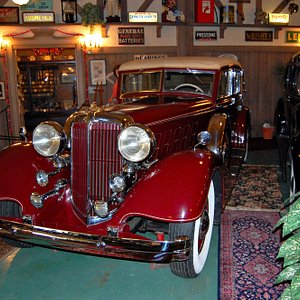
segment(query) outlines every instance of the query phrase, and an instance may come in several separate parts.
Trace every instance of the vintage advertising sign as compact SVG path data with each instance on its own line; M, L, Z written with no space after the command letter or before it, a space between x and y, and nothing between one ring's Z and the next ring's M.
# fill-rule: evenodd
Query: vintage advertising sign
M214 23L214 0L196 0L195 3L195 22L200 23Z
M201 41L202 40L217 40L217 32L215 31L196 31L195 34L195 40Z
M10 23L12 24L17 23L15 24L19 23L19 8L17 7L1 7L0 10L0 24L4 24L5 23L9 24Z
M53 0L31 0L27 3L29 4L21 5L20 6L21 10L24 11L33 11L38 10L40 11L51 10L52 12L53 8Z
M300 31L286 31L286 43L300 43Z
M245 34L245 41L266 42L272 42L273 40L273 31L246 31Z
M289 22L289 14L279 13L269 13L268 18L269 16L269 23L272 24L288 24Z
M132 28L126 27L119 27L118 30L118 44L121 45L138 45L145 44L144 29L143 27L130 27Z
M54 12L23 12L22 15L23 19L23 23L54 23L55 21L55 19Z
M158 22L158 13L156 12L129 12L128 15L128 20L130 23L134 22L138 22L149 23Z
M156 59L168 57L168 55L166 54L143 54L139 55L134 55L134 60L152 59Z

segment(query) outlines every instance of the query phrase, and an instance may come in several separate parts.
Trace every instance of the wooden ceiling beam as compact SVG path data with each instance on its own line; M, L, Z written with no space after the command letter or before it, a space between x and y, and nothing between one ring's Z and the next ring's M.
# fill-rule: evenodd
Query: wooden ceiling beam
M152 0L144 0L144 1L141 5L137 11L141 12L145 12L149 7L152 3L154 1Z
M282 10L292 1L290 0L283 0L277 7L273 12L274 13L278 13L282 12Z

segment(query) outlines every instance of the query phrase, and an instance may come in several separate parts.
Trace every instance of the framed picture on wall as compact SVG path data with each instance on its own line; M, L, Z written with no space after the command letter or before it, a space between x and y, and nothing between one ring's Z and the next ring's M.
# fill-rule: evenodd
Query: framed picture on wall
M91 85L95 86L95 85L99 84L106 85L106 64L105 60L90 60L90 69L91 81Z
M64 84L68 84L76 82L76 74L74 73L62 73L61 76L61 83Z
M19 22L19 8L17 7L0 7L0 24L18 24Z
M0 84L0 100L5 100L6 96L5 98L6 95L5 94L5 85L3 81L1 81Z

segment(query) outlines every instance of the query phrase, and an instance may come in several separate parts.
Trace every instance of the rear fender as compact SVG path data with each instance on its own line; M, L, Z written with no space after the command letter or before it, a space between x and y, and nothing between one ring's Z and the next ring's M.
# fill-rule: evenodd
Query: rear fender
M160 161L151 167L139 181L135 184L126 197L123 205L115 215L116 219L120 219L124 220L131 216L140 216L168 222L188 222L196 219L201 215L208 192L214 168L216 162L214 154L207 150L192 150L174 154Z
M231 139L232 147L240 148L244 149L247 145L248 140L251 126L251 123L249 109L243 106L241 110L236 110L236 113L232 115L234 116L233 117L231 121Z

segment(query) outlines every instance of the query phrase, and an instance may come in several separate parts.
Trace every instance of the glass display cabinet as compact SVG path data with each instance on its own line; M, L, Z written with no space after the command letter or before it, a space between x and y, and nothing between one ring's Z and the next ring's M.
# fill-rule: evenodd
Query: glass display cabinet
M19 88L19 92L22 96L25 115L25 125L30 132L40 121L53 120L63 124L66 118L74 111L77 106L77 80L76 71L75 50L71 48L38 48L36 49L25 49L17 50L18 82Z

